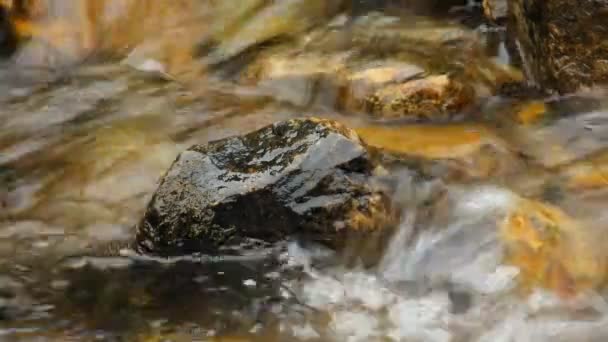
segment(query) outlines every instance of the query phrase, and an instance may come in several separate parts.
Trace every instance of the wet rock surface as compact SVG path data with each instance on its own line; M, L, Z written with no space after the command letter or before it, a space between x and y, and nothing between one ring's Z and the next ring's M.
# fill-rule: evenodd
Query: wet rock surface
M550 90L555 90L561 93L571 93L582 87L608 83L608 47L606 43L608 36L608 2L591 0L580 1L562 0L557 1L527 0L510 1L510 29L520 43L520 52L527 67L528 76L541 87Z
M374 170L375 164L365 146L354 132L335 122L315 119L299 119L277 123L244 136L224 139L202 146L194 146L181 154L165 176L149 205L144 218L138 227L137 242L140 249L148 253L166 255L213 251L222 246L241 243L244 239L253 238L269 242L280 241L290 236L300 236L340 248L351 237L368 239L385 234L393 216L387 196L371 187L368 181Z
M414 121L440 122L449 120L454 113L462 112L465 107L471 103L474 96L474 90L444 75L437 75L419 79L411 80L407 82L386 87L376 92L364 100L364 108L374 116L386 119L402 118Z

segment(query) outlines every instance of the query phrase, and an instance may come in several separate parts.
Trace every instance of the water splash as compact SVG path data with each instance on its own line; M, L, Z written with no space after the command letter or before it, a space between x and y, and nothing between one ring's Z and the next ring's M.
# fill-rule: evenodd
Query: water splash
M291 249L306 265L307 280L290 284L304 303L330 315L326 330L316 325L315 330L328 340L345 341L389 340L394 341L446 341L466 340L482 342L495 341L546 341L555 339L566 341L580 338L586 341L593 341L606 335L606 301L596 294L587 291L567 301L551 292L537 290L528 297L522 297L516 289L519 282L520 271L517 267L503 264L504 250L498 227L507 215L519 205L521 199L509 190L489 185L466 186L450 186L444 200L443 208L424 221L424 214L413 204L428 199L432 187L428 184L414 188L411 178L405 177L400 190L410 190L405 202L403 219L378 268L374 270L333 268L321 269L311 266L311 255L298 248Z

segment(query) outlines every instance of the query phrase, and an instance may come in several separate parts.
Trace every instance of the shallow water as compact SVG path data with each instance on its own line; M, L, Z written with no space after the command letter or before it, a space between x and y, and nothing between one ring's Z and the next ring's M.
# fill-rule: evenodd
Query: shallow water
M258 47L238 60L190 77L173 76L168 60L153 54L120 59L103 58L51 74L3 62L0 70L0 339L7 341L463 341L602 341L608 338L608 305L597 285L604 281L606 253L600 244L605 233L608 174L606 129L608 121L608 105L602 90L561 98L511 99L491 94L490 84L512 74L501 28L453 29L459 11L436 18L414 17L397 12L398 16L329 17L326 24L290 33L296 38ZM343 257L316 245L301 246L293 240L274 246L251 240L254 252L226 251L226 255L160 259L137 256L129 247L136 225L158 181L180 151L192 145L248 132L279 120L312 115L327 117L352 125L373 146L438 162L429 172L439 178L421 179L395 161L386 170L399 177L396 195L402 206L402 221L376 268L365 268L355 259L342 264ZM449 55L422 67L438 72L463 72L459 59L467 48L465 36L480 33L485 55L465 73L478 94L472 105L439 124L381 119L360 114L341 103L333 75L375 65L391 68L406 60L409 78L412 64L437 53L437 40L449 40ZM522 252L519 245L537 243L535 234L526 232L526 222L550 226L557 226L558 242L535 253ZM358 30L368 23L379 33L371 43ZM223 32L227 52L240 46ZM548 266L559 267L559 273L545 271ZM486 64L486 56L499 62Z

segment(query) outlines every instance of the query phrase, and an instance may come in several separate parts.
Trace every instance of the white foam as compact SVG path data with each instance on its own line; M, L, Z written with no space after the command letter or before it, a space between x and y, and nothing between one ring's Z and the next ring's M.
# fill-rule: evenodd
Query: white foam
M311 323L306 323L305 325L301 326L292 326L291 328L293 336L301 340L308 341L306 340L311 340L320 338L320 336L318 332L309 324Z
M378 319L364 312L336 311L338 312L333 313L330 328L338 340L350 342L364 342L376 339L378 339L378 328L379 324Z
M502 251L497 235L497 224L505 213L511 208L517 197L510 191L491 186L478 186L466 188L451 187L448 194L449 207L442 218L437 218L428 222L429 226L421 230L418 226L417 213L412 210L405 212L404 218L382 261L380 269L384 277L391 280L406 280L411 281L425 277L448 279L456 272L467 273L466 279L473 273L482 273L493 272L500 262ZM476 260L486 254L490 256L490 265L485 265L486 261ZM499 280L486 279L480 282L485 283ZM471 264L476 265L478 269L472 269Z
M303 265L308 277L301 281L289 284L299 300L330 317L329 327L310 326L316 334L293 336L302 340L307 338L331 341L377 341L381 340L446 342L460 340L483 342L590 341L598 337L602 340L608 336L608 305L599 295L583 294L580 298L567 302L547 292L537 291L526 300L513 292L520 272L518 268L502 264L503 252L497 233L497 224L518 198L509 191L487 186L450 189L450 213L431 224L446 224L446 226L429 226L420 234L420 227L415 227L417 212L406 211L401 227L393 238L381 265L377 270L351 269L316 269L311 261L319 252L291 244L285 256L291 265ZM451 311L454 307L450 293L452 289L465 292L469 300L457 311ZM573 311L582 312L596 312L595 317L576 320Z
M450 341L451 336L447 329L449 317L449 307L450 303L446 293L435 293L427 297L416 299L403 300L389 310L389 318L395 328L391 331L390 336L398 340L407 339L418 339L423 341L436 342L445 342Z
M345 297L345 291L343 283L329 276L317 276L316 279L306 283L303 288L302 297L308 305L320 309L330 309L332 305L335 305L344 301Z
M344 292L347 299L354 302L358 302L367 309L374 311L381 310L397 300L397 296L383 286L375 276L361 272L349 272L343 276L342 282L344 285Z

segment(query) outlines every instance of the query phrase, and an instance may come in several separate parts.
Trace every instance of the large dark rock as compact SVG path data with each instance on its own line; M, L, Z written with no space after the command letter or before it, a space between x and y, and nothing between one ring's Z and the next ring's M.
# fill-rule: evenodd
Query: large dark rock
M509 29L517 38L521 55L528 75L536 84L545 89L566 93L575 91L581 87L604 83L608 83L608 0L511 0L509 6Z
M293 236L317 241L338 249L355 241L383 241L372 237L383 237L395 220L388 196L368 182L376 166L366 146L353 131L331 121L315 119L300 119L276 123L244 136L223 139L204 146L196 145L181 153L165 176L150 203L137 231L137 245L141 252L162 255L176 255L197 252L212 253L220 247L239 244L251 237L272 243Z

